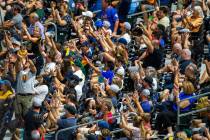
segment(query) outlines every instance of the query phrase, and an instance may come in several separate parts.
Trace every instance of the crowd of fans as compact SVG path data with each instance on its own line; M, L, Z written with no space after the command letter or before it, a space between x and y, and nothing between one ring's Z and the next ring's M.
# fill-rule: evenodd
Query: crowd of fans
M209 83L210 79L210 0L143 0L139 1L133 0L86 0L82 1L66 0L0 0L0 39L1 43L0 56L0 140L5 137L6 132L10 132L12 140L41 140L48 139L69 140L106 140L117 139L146 140L153 139L186 140L210 140L209 128L210 124L210 94L206 94L210 91ZM138 17L130 15L137 12L142 12ZM196 113L188 113L200 109L204 110ZM71 128L58 133L60 129ZM195 98L205 93L205 97ZM188 114L181 117L177 116L184 113Z

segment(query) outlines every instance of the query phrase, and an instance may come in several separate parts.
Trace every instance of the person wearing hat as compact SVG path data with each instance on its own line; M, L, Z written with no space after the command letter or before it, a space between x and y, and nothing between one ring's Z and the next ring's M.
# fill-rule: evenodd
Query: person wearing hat
M109 85L111 86L107 85L106 88L107 90L108 88L107 93L108 95L111 99L113 106L115 106L116 107L118 103L117 99L117 95L118 95L120 91L120 87L116 84L112 83L114 84Z
M126 46L129 42L130 44L131 38L130 34L131 26L129 22L125 22L120 24L120 28L121 34L119 35L114 35L114 37L116 37L120 40L121 39L123 39L127 42L122 44L126 44Z
M103 20L103 26L105 30L105 33L109 34L111 37L112 33L112 29L111 31L110 27L111 26L110 22L105 20L104 22Z
M14 95L11 85L10 81L6 80L0 80L0 121L5 113L5 109L6 109L8 108L4 106L4 105L8 99L14 97Z
M32 107L26 114L24 117L25 129L25 134L24 139L32 139L32 135L31 135L34 130L38 130L40 128L44 121L44 119L46 119L48 115L48 113L41 113L40 110L42 106L42 101L38 98L34 98L33 100Z
M86 17L93 18L93 13L90 11L84 11L86 12L82 12L82 15Z
M2 99L3 100L7 100L6 99L13 94L13 92L10 81L6 80L0 80L0 103Z
M61 119L55 120L56 119L52 120L56 123L57 123L58 127L58 131L60 129L68 128L76 125L77 124L77 120L75 116L77 113L77 111L75 107L71 105L64 105L64 107L65 115L60 118ZM58 135L58 139L61 140L66 140L66 139L70 140L74 140L73 131L74 133L75 129L71 129L69 130L64 132Z
M137 104L138 108L141 113L150 113L152 108L151 102L149 101L150 91L148 89L144 89L140 92L139 93L140 95L139 97L137 93L136 94L136 98L134 95L135 99L134 97L134 102ZM139 98L140 97L140 105L139 102Z

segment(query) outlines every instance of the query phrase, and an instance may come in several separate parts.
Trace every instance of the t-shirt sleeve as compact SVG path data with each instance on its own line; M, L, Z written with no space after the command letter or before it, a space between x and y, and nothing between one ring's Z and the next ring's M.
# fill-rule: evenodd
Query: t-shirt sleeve
M113 11L113 20L116 22L119 18L117 13L115 9Z
M64 120L60 119L57 121L57 126L58 124L59 128L64 128L65 127L65 123Z

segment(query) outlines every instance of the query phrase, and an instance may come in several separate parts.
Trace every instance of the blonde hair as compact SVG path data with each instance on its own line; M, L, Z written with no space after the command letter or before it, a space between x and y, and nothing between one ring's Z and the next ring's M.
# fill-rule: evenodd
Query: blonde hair
M139 128L142 135L144 138L146 135L146 131L144 127L143 120L144 119L140 116L135 116L133 119L134 126Z
M179 138L183 140L188 140L187 134L186 133L182 131L183 132L178 132L177 134L177 138Z
M147 131L145 128L144 124L149 122L151 118L150 114L148 113L144 113L142 114L140 115L142 116L135 116L133 119L134 125L139 128L141 133L143 137L146 137Z
M184 81L183 84L183 89L184 93L189 94L191 94L195 92L195 89L193 84L191 83L193 82L188 81Z

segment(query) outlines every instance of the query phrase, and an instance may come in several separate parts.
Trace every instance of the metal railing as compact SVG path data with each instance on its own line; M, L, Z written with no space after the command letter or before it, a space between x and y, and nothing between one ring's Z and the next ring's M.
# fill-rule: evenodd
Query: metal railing
M56 24L52 22L47 22L49 23L45 23L44 26L47 27L49 25L53 25L53 26L55 29L55 41L57 41L57 25Z
M210 95L210 92L206 92L208 93L205 93L193 96L179 101L177 104L178 104L177 107L177 130L179 128L180 124L180 118L186 116L191 115L195 113L199 113L200 112L205 111L209 108L207 107L196 110L194 110L190 112L179 114L181 113L180 110L180 105L179 107L180 102L191 99L195 99L196 97L196 99L204 96Z
M127 18L133 18L131 17L142 15L142 14L152 12L156 10L154 9L149 10L145 11L132 14L128 15Z
M100 121L104 120L102 119L94 121L93 121L86 123L78 125L77 125L70 127L62 129L57 131L55 135L55 140L58 140L58 135L63 132L73 129L75 129L79 127L85 126L91 124L93 124L94 122L94 124L99 122ZM115 119L121 116L119 115L115 115L117 116L113 116L112 118L109 119Z

